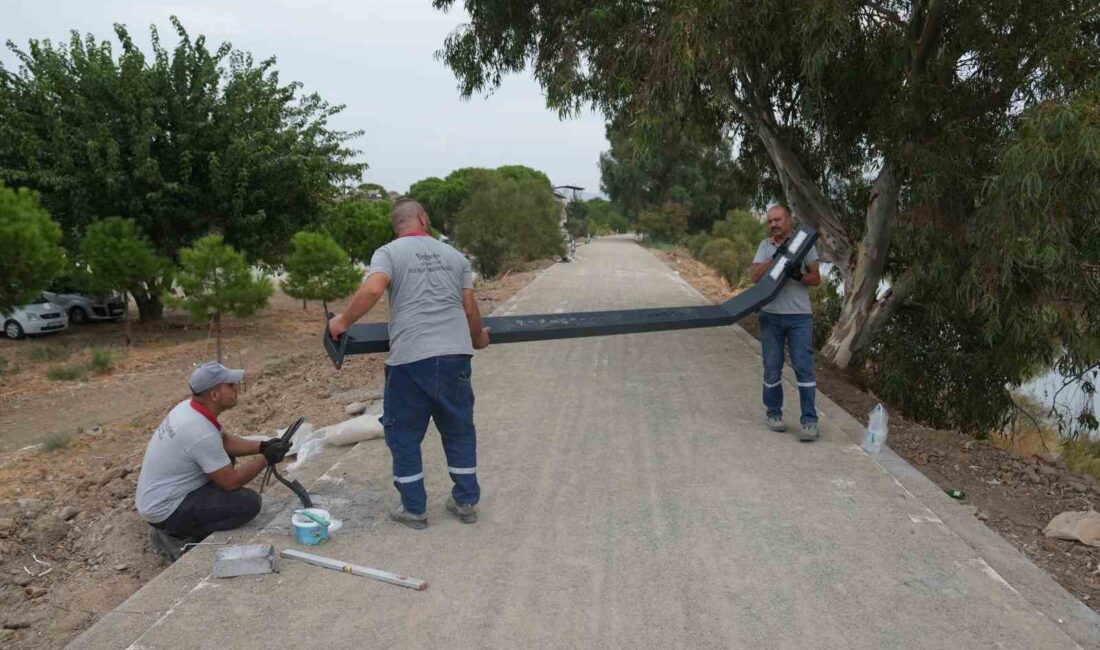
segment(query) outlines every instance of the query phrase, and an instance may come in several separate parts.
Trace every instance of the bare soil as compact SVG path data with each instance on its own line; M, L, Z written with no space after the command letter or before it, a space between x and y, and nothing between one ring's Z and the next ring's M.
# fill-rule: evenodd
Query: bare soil
M171 314L157 327L135 327L136 343L112 372L75 385L46 379L47 368L82 361L90 346L121 346L121 324L101 324L79 327L62 335L27 341L0 341L0 355L8 360L8 372L0 382L0 449L14 449L40 442L58 431L72 437L59 449L30 448L0 456L0 648L60 648L156 576L164 567L147 542L148 527L133 510L134 491L148 436L172 405L187 396L186 379L193 365L214 356L206 328L188 328L184 314ZM347 419L343 409L349 402L381 400L383 358L379 355L349 358L341 372L335 372L319 344L322 324L321 307L311 304L304 313L300 303L279 293L270 307L252 320L227 319L225 347L231 364L243 364L247 371L239 406L220 418L227 431L242 435L271 435L301 415L319 427ZM530 265L477 288L483 313L489 314L531 280L548 262ZM370 314L368 321L386 320L389 311L383 303ZM63 361L41 361L69 354Z
M961 490L965 493L964 504L971 506L976 516L1058 581L1061 585L1095 610L1100 611L1100 549L1072 541L1046 538L1042 531L1053 517L1064 511L1095 509L1100 502L1100 489L1092 476L1069 473L1060 461L1046 462L1038 456L1018 457L987 440L979 440L956 431L933 429L907 419L887 403L890 415L888 445L944 490ZM866 426L870 412L881 400L857 382L846 372L817 357L815 367L818 389ZM732 297L736 293L716 272L681 250L663 251L653 250L655 254L710 300L717 303ZM757 318L753 315L742 320L739 325L758 338ZM1021 445L1026 448L1041 449L1039 445Z

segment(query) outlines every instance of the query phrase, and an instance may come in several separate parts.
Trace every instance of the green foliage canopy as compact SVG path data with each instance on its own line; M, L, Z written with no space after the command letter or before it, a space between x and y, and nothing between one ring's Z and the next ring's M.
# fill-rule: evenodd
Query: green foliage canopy
M630 128L617 120L607 126L607 136L612 148L600 156L601 186L615 207L629 219L635 220L643 210L669 202L681 203L688 211L688 228L693 231L705 231L730 209L747 204L752 186L732 156L730 143L714 135L704 136L699 129L692 129L682 125L666 124L645 131L640 127Z
M168 284L174 270L170 260L157 256L148 240L138 229L133 220L119 217L110 217L89 225L81 242L82 260L88 271L87 288L96 293L118 292L122 294L125 307L124 316L126 323L126 343L130 345L131 337L128 293L140 296L147 301L151 299L151 293Z
M548 190L552 190L550 181L544 173L522 165L507 165L494 169L468 167L455 170L442 179L435 177L424 178L410 186L408 196L418 201L425 209L433 226L449 235L454 237L458 213L464 208L471 195L472 189L471 182L487 175L497 174L514 181L529 180L533 182L533 186L543 185Z
M366 165L354 162L345 142L358 134L332 130L328 121L342 110L313 94L302 94L301 84L281 82L273 57L259 62L225 43L211 50L202 36L193 39L175 17L176 45L165 47L156 28L151 28L152 50L148 56L139 49L124 26L114 25L118 44L74 33L67 43L32 40L25 50L7 43L19 66L13 71L0 66L0 179L36 189L63 229L68 247L74 252L85 227L111 214L132 219L160 255L176 259L179 250L214 229L253 260L276 265L284 256L292 234L313 224L342 181L357 179Z
M661 206L644 210L639 214L636 225L638 232L649 240L669 244L679 243L687 232L688 218L688 212L680 203L667 202Z
M10 312L12 308L26 304L36 298L56 275L64 269L66 262L64 251L60 246L61 230L39 203L38 197L32 192L24 188L13 190L0 183L0 314Z
M324 303L346 297L356 290L362 275L348 255L331 236L322 233L300 232L295 235L291 242L291 252L286 261L287 278L282 284L284 291L290 296L304 300L318 300Z
M534 260L548 256L562 255L563 245L559 222L561 209L548 182L536 177L510 177L503 174L473 174L469 180L470 195L461 211L456 216L455 236L457 244L476 258L477 265L482 274L489 277L496 276L507 264Z
M1091 154L1080 147L1028 148L1028 121L1040 107L1087 105L1100 70L1100 7L1094 0L928 0L824 3L811 0L740 3L621 3L608 0L530 4L514 0L466 0L471 20L448 37L442 53L465 95L498 86L504 75L532 68L552 108L568 114L588 104L647 133L672 120L729 138L745 171L762 173L761 187L779 189L797 217L818 228L823 258L834 263L844 289L842 309L823 355L843 367L864 362L883 369L889 358L875 340L907 346L906 333L922 328L917 340L943 341L924 362L910 364L900 396L922 391L920 368L936 362L959 368L960 381L940 383L939 404L961 404L984 387L1003 395L1039 362L1056 354L1063 335L1073 356L1095 348L1095 330L1078 326L1092 315L1079 307L1096 301L1079 270L1056 281L1054 270L1093 268L1089 243L1074 237L1048 239L1045 222L1068 222L1049 200L1037 201L1043 209L1018 209L1061 183L1044 175L1052 169L1089 169ZM1003 399L996 407L975 416L947 417L965 428L995 427L1007 404ZM1035 339L1001 365L994 343L1018 340L1025 327ZM1082 220L1098 221L1093 203L1077 201ZM975 259L973 251L1001 256L1003 264ZM434 0L436 8L450 8L454 0ZM891 284L889 293L878 293L882 280ZM1075 331L1091 340L1074 344ZM1069 363L1089 364L1087 355Z
M181 268L176 279L181 295L170 294L166 297L169 304L186 309L194 321L202 321L212 318L217 338L217 350L218 362L222 361L221 330L221 315L229 313L244 317L254 314L266 305L274 290L270 277L265 274L255 274L243 255L224 242L224 238L219 234L211 234L196 241L194 246L180 250Z
M165 274L171 272L171 265L169 261L156 255L149 241L138 229L133 220L119 217L111 217L90 224L81 242L82 259L90 273L87 282L89 290L96 293L117 292L147 293L151 287L162 283Z
M388 200L376 201L357 200L353 199L339 202L330 209L325 226L338 245L343 248L354 262L368 265L376 249L391 241L394 235L389 216L392 205Z

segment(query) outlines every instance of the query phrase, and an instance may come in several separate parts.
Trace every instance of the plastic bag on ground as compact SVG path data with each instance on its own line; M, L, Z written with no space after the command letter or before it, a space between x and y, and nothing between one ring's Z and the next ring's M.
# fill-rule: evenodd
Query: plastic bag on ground
M295 460L287 465L287 470L291 472L297 471L305 462L321 453L326 443L325 439L321 437L317 437L303 443L299 449Z
M884 407L880 402L870 413L868 426L861 444L861 448L868 453L879 453L881 449L885 444L888 432L888 415Z
M380 421L381 415L365 414L331 426L326 427L317 433L323 433L324 438L328 444L341 446L354 444L363 441L383 437L384 431Z

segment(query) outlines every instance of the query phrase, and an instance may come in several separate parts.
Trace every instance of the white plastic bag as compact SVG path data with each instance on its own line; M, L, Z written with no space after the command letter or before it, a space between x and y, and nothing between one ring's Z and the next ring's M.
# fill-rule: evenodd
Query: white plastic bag
M365 414L322 429L324 439L329 444L340 446L353 444L367 440L384 437L384 430L380 422L380 415L370 414Z
M888 415L884 407L880 402L870 413L868 426L863 439L861 446L863 450L869 453L879 453L885 443L888 433Z
M318 437L307 441L301 445L297 452L296 460L287 465L288 472L296 472L307 460L320 454L326 443L324 438Z

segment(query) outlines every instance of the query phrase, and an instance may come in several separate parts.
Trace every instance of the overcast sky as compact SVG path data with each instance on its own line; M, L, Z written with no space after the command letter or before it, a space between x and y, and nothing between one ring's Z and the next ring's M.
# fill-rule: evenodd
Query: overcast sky
M133 37L146 49L149 25L156 24L166 46L175 40L167 17L177 14L193 37L204 33L213 49L223 40L252 53L256 60L276 55L282 81L299 81L331 103L347 105L333 125L342 130L364 130L365 134L353 143L370 166L363 179L402 192L414 181L430 176L442 176L459 167L524 164L546 172L555 185L574 184L596 193L599 186L598 155L607 148L602 119L594 114L561 122L546 106L539 86L527 75L510 77L494 95L460 100L452 73L433 57L448 33L467 19L461 8L445 13L433 10L430 0L196 0L174 2L100 0L3 0L4 18L0 25L0 37L25 47L29 38L67 39L70 29L114 40L112 23L126 23ZM5 49L0 55L6 67L13 67L13 56Z

